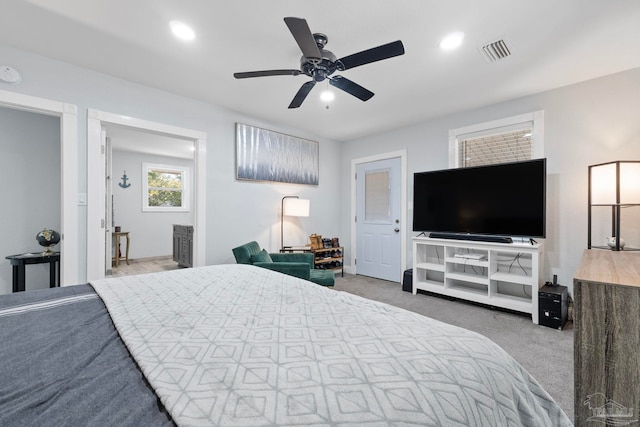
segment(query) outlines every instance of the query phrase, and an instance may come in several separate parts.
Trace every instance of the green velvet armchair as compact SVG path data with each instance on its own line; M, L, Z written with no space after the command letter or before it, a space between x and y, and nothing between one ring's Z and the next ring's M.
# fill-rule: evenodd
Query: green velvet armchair
M253 241L232 249L232 251L238 264L249 264L276 271L310 281L317 284L325 286L334 286L335 278L335 273L331 270L320 270L314 269L314 259L312 253L267 253L267 251L261 248L257 242Z

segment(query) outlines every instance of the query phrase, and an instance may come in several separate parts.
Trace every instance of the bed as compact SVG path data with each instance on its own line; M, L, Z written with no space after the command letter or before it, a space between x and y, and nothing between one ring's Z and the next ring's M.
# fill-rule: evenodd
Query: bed
M493 342L480 335L408 311L316 285L294 277L248 265L220 265L101 280L88 284L1 296L0 302L0 425L191 426L395 425L412 426L568 426L572 423L549 395L518 363Z

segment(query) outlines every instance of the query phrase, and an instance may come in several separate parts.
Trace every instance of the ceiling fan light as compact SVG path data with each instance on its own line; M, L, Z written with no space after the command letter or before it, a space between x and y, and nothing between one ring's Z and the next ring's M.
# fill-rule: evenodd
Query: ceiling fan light
M448 35L440 41L440 48L443 50L452 50L457 48L461 45L464 38L464 32L455 32Z
M325 90L321 93L320 97L322 101L327 102L333 101L333 100L335 96L333 92L329 90Z
M195 39L195 33L193 29L184 23L176 20L172 20L169 24L172 31L174 35L178 38L182 40L189 41Z

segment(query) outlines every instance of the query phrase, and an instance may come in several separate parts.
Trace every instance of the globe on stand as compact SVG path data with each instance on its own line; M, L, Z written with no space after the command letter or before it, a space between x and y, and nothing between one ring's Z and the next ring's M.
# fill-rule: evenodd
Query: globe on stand
M42 253L43 256L47 256L52 255L56 252L52 251L56 244L58 244L60 240L60 234L56 231L49 229L45 228L37 234L36 239L40 245L46 248Z

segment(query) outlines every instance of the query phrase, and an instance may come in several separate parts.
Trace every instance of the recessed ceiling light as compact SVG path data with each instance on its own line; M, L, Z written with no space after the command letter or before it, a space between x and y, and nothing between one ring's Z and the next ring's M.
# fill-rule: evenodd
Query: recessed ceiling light
M440 43L440 48L444 50L451 50L456 48L461 45L464 38L464 32L455 32L446 36Z
M195 32L187 25L180 21L172 20L169 24L174 35L178 38L182 40L189 41L195 39Z

